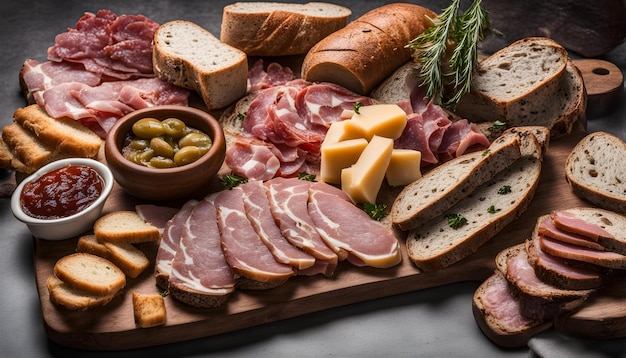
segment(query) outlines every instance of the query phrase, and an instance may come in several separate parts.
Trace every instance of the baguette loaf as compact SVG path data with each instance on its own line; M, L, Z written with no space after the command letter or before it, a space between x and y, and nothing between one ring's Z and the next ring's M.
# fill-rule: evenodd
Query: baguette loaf
M431 20L437 16L434 12L418 5L405 3L394 3L381 6L368 12L341 29L331 34L316 44L307 54L302 65L301 77L307 81L316 82L330 82L338 84L356 93L367 95L378 84L411 58L411 52L406 46L409 42L422 33L432 24Z
M470 92L463 96L456 108L456 114L475 122L486 122L505 121L509 127L533 125L545 126L549 128L554 138L570 133L575 123L584 116L586 108L586 92L580 72L569 58L565 49L553 40L540 37L531 37L519 40L481 61L474 72Z
M626 144L620 138L605 132L598 132L589 134L578 142L568 156L565 166L565 177L574 193L583 199L604 209L626 214Z
M106 296L113 295L126 286L126 276L118 267L108 260L99 256L83 253L74 253L61 258L54 264L54 275L62 281L73 288L95 296Z
M155 74L161 79L179 86L196 91L201 97L204 103L209 110L224 108L245 95L247 88L248 70L247 57L244 52L222 42L212 34L203 28L192 22L180 20L174 20L161 25L154 34L153 47L153 66Z
M146 222L134 211L116 211L105 215L96 220L94 224L94 232L96 239L100 242L123 242L130 243L155 242L159 240L161 236L158 228Z
M525 211L533 197L538 184L542 166L541 160L535 156L522 156L510 166L498 174L491 180L474 190L471 194L448 209L446 213L431 220L419 228L409 232L406 241L409 258L415 263L417 267L425 271L432 271L447 267L474 253L477 249ZM448 223L451 219L451 215L467 219L466 223L454 228ZM535 141L537 148L535 152L540 154L539 144Z
M318 2L312 2L304 4L297 4L270 2L239 2L224 6L220 34L220 40L225 43L241 50L250 56L273 56L296 55L304 54L318 42L330 34L342 28L346 25L351 12L348 8L328 3Z
M419 179L405 187L396 198L391 209L392 222L402 230L408 230L418 228L437 216L442 214L459 201L472 193L475 188L492 179L495 175L509 166L520 157L520 138L513 133L502 136L495 140L485 152L474 152L458 157L446 162L426 173Z

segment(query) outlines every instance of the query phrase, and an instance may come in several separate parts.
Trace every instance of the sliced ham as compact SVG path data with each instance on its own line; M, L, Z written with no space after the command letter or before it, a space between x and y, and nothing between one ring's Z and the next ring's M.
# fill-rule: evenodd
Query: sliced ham
M236 174L242 177L264 181L275 177L279 171L281 163L269 146L261 142L250 140L238 140L227 148L225 159L226 165Z
M571 244L605 252L605 248L589 237L563 230L557 227L550 216L545 216L538 225L538 233L556 240Z
M574 214L564 211L553 211L550 215L556 227L566 231L582 235L597 242L599 237L614 238L614 236L599 226L588 222L575 216Z
M139 204L135 206L135 210L140 217L145 221L158 228L162 234L167 223L180 209L172 207L150 204Z
M330 249L322 239L318 233L307 209L309 193L310 182L293 178L282 178L278 177L263 183L266 187L271 211L274 218L278 224L284 237L291 243L320 260L328 263L326 275L330 276L335 270L338 260L337 254Z
M248 71L248 92L253 93L258 92L264 89L285 84L295 79L295 76L290 68L282 66L275 62L271 62L264 70L264 64L262 59L257 59Z
M393 231L379 222L371 219L364 211L354 205L348 198L336 195L329 189L330 185L320 182L310 186L308 212L323 241L341 257L347 254L347 260L355 266L368 266L380 268L386 268L394 266L401 262L401 254L398 241Z
M169 279L170 294L175 298L193 306L206 307L217 306L223 303L234 290L235 286L234 272L227 262L221 247L220 234L217 224L217 212L211 198L205 198L195 206L184 225L179 245L172 263L171 273Z
M539 241L541 249L545 252L554 256L560 257L565 259L584 262L607 268L616 269L626 269L626 255L621 254L609 251L600 251L566 243L556 240L546 236L539 236Z
M262 182L255 180L250 180L246 183L239 186L243 192L243 198L246 214L259 237L270 250L278 262L288 264L299 270L310 268L315 264L316 259L290 243L282 234L269 209L270 205L266 192L265 187Z
M168 280L172 270L172 262L179 247L180 242L184 226L191 213L192 209L198 204L198 200L192 199L184 204L165 224L163 228L162 236L156 256L155 261L155 273L157 285L166 290L168 286Z
M295 274L292 266L278 262L256 232L246 214L243 196L243 190L238 187L218 193L215 197L214 202L217 209L217 222L220 232L222 249L228 263L236 273L254 282L241 288L272 288L285 282L289 277ZM263 283L256 286L257 282Z
M485 288L480 297L483 307L487 314L491 316L508 332L515 332L522 331L524 327L534 325L535 321L524 316L521 311L521 305L518 299L514 296L509 287L509 284L504 275L499 272L491 276L480 288Z

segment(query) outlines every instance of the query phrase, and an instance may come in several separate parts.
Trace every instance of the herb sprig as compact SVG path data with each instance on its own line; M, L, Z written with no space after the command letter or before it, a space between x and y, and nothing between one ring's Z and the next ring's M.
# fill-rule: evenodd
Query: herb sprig
M454 108L462 96L470 90L472 72L478 61L478 55L477 44L484 39L485 34L490 28L490 24L487 11L481 7L481 0L474 0L467 10L463 14L459 15L460 0L453 0L451 4L435 19L430 19L433 25L406 46L413 51L413 57L418 66L417 71L418 80L427 87L426 96L445 107Z

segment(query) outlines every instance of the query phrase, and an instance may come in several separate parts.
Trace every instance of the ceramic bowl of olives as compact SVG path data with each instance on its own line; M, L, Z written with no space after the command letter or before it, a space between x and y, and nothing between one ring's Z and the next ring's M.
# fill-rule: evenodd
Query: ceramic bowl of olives
M226 147L223 130L218 120L208 113L192 107L170 105L152 107L134 111L119 119L109 131L106 138L104 151L107 164L120 187L129 194L135 197L152 201L163 201L182 200L203 194L210 186L224 162Z

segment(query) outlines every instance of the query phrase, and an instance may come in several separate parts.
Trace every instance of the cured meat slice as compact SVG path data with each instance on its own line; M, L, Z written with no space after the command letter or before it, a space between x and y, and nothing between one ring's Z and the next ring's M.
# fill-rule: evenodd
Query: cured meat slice
M268 180L276 176L281 166L281 162L272 151L269 146L262 143L257 143L254 141L242 140L238 140L228 147L225 158L225 162L234 173L245 178L260 180Z
M353 110L357 101L363 105L371 105L373 102L371 98L357 94L336 84L323 82L311 84L298 92L295 98L295 107L299 116L312 125L322 126L327 128L334 122L339 121L344 110Z
M379 222L371 219L366 213L344 197L337 196L327 189L322 187L331 185L320 183L316 183L309 188L309 199L308 212L320 235L327 245L337 253L339 257L347 256L347 260L355 266L370 266L380 268L387 268L397 265L402 259L398 241L393 231Z
M162 234L167 223L180 209L171 207L157 205L151 204L139 204L135 206L135 210L140 217L145 221L158 228L161 233Z
M264 70L263 59L257 59L248 72L248 93L254 93L264 89L285 84L290 81L294 80L295 76L290 68L282 66L276 62L272 62L268 65L266 70Z
M336 253L331 250L321 238L308 212L307 206L309 194L309 186L313 183L295 178L282 178L278 177L264 183L267 189L267 193L270 204L270 209L274 218L278 224L284 237L291 243L320 260L325 261L329 263L327 272L325 274L329 276L333 273L339 259Z
M256 232L246 214L243 196L243 191L239 186L229 190L225 190L217 194L214 201L217 211L217 221L220 232L222 249L228 263L236 273L248 279L238 282L238 287L246 289L263 289L275 287L285 282L289 277L295 275L292 266L278 262Z
M581 235L565 231L556 227L551 217L546 216L539 222L538 232L539 234L567 243L601 251L605 251L604 247L586 236Z
M539 236L539 240L540 246L543 251L552 255L566 259L580 261L596 265L607 268L618 269L626 269L626 256L615 252L595 250L579 246L566 243L544 236Z
M614 238L614 236L599 226L588 222L583 219L577 217L573 214L566 211L553 211L550 215L556 227L566 231L582 235L597 242L599 237L610 238Z
M171 296L194 307L217 307L224 303L235 288L234 272L228 264L221 247L220 234L217 222L217 212L210 196L201 201L194 207L184 225L179 245L172 263L172 268L169 280L169 288Z
M249 220L262 241L270 250L278 262L288 264L299 270L310 268L315 264L316 259L293 245L283 236L281 231L275 221L269 208L270 204L266 194L266 190L262 182L255 180L251 180L246 183L239 186L243 192L243 198L245 211Z
M168 282L170 274L172 270L172 262L175 256L179 246L184 226L192 210L198 203L196 199L191 199L184 204L165 224L163 228L161 240L157 252L155 260L155 274L157 285L163 289L167 289L169 284Z

